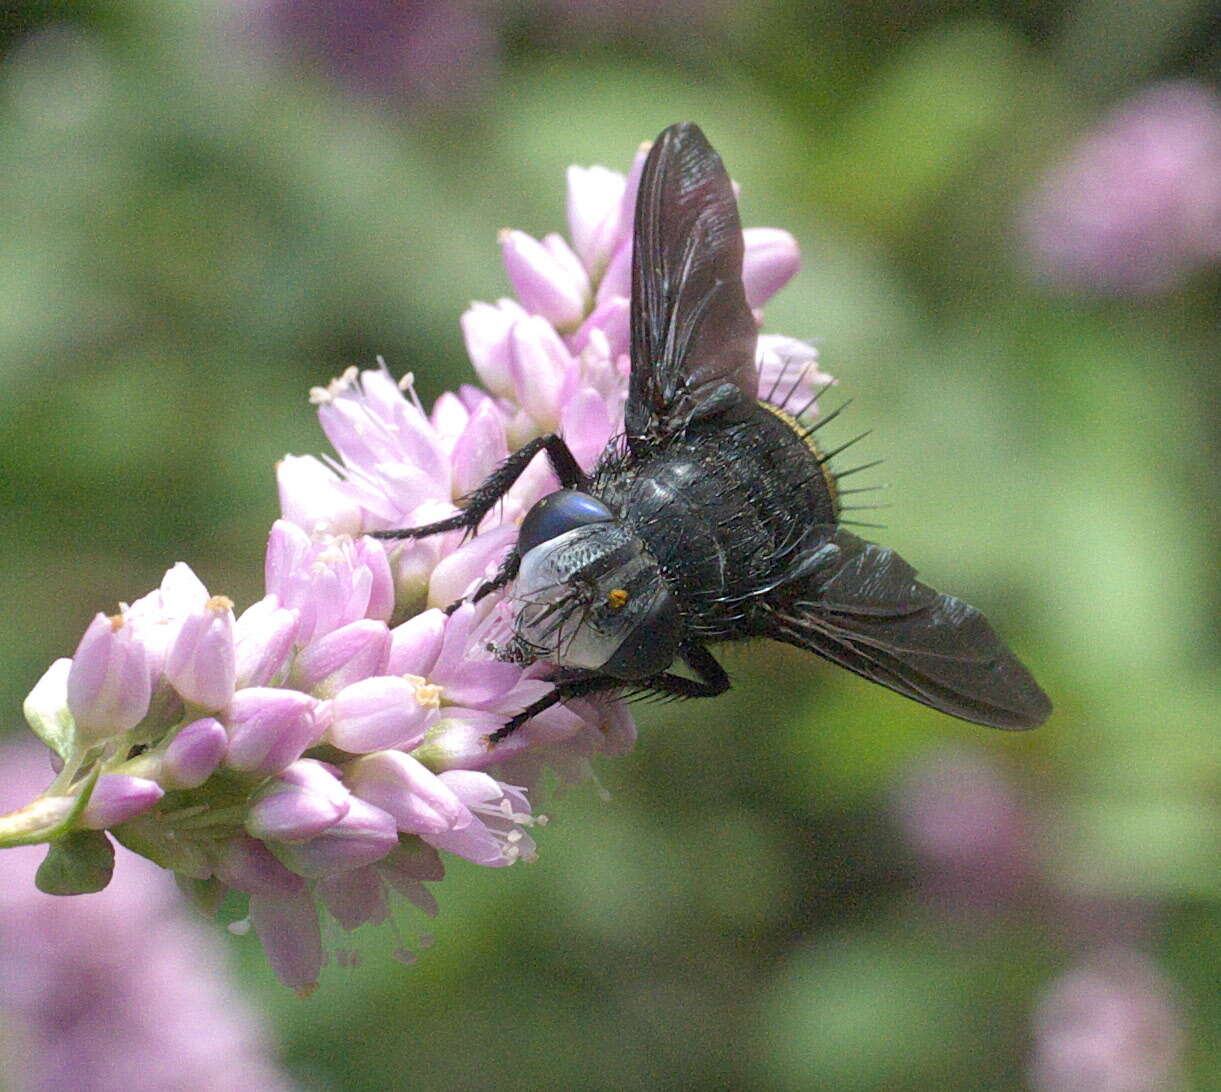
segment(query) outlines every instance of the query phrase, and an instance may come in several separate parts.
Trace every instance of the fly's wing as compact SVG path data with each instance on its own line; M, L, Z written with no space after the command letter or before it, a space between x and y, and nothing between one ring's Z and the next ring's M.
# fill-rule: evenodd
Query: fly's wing
M916 579L915 570L894 551L864 541L844 531L826 527L830 539L822 546L823 564L778 611L772 636L813 652L875 682L940 711L978 724L1003 729L1028 729L1043 723L1051 713L1050 701L1021 662L1010 651L978 610L955 598L941 594Z
M625 419L628 443L634 453L675 432L694 417L737 401L738 392L753 400L757 387L755 356L757 330L742 284L743 243L742 231L732 186L721 160L696 125L682 122L665 130L654 144L643 167L635 213L630 314L632 363Z

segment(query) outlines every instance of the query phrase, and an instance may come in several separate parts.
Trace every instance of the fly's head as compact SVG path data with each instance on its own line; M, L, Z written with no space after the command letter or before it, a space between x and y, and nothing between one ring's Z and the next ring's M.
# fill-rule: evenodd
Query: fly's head
M520 661L542 659L567 667L596 671L625 680L643 679L667 669L677 651L680 623L678 608L658 566L642 541L597 498L575 490L560 490L540 500L524 519L516 547L522 559L513 596L517 610L514 636L504 654Z

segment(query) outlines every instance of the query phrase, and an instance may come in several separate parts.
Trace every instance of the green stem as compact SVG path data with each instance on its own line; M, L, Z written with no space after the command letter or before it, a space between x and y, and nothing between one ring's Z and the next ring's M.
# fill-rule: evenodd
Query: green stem
M88 803L100 773L100 764L95 764L75 797L45 793L23 808L0 817L0 848L6 848L54 841L71 831Z

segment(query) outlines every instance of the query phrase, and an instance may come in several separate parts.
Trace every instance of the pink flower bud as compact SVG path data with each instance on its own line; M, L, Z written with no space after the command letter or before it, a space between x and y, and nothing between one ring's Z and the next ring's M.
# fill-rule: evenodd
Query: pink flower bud
M397 675L414 675L428 677L440 651L446 627L447 618L442 610L436 608L423 611L391 630L391 644L386 673Z
M538 316L532 316L514 325L510 338L511 349L510 370L517 402L534 420L541 431L552 431L557 426L566 386L575 369L575 363L556 331L546 320Z
M352 930L364 924L379 924L389 919L390 913L385 887L378 873L371 867L363 867L319 879L314 885L315 891L332 917L346 930Z
M360 758L346 767L344 777L348 788L359 797L380 808L393 817L400 831L419 834L439 833L451 829L464 817L466 809L456 795L434 774L410 755L396 750L385 750Z
M344 817L313 839L302 843L272 842L268 848L290 869L299 875L312 879L344 872L370 864L388 854L399 842L393 818L385 812L356 797L351 797L349 809Z
M630 236L623 239L612 254L596 293L596 304L601 305L606 304L615 299L629 299L631 290L631 276L632 240Z
M526 317L527 312L513 300L501 299L494 305L476 302L461 316L461 325L468 354L482 382L494 394L501 397L512 397L513 385L509 369L511 351L509 341L510 331L517 322Z
M228 710L229 745L226 764L232 768L264 776L278 773L301 756L304 750L318 742L320 733L314 711L317 703L311 696L293 690L256 687L237 691Z
M226 596L216 596L207 600L200 608L186 617L167 656L164 671L169 682L185 700L205 709L224 709L234 692L235 670L233 604Z
M613 429L605 398L592 388L586 387L576 392L564 408L561 423L561 433L579 464L584 467L592 467L610 439Z
M798 272L800 265L800 252L795 239L790 233L780 228L746 228L743 233L745 250L744 254L743 281L747 302L752 308L761 306L781 289Z
M214 871L217 878L230 887L245 893L278 896L294 895L306 890L301 877L288 870L262 842L245 835L237 835L221 844L217 851Z
M620 173L598 166L588 168L569 166L567 173L567 217L574 250L589 271L596 277L605 267L611 253L624 231L622 217L622 199L627 179Z
M591 295L588 277L579 261L559 236L549 236L542 243L521 231L504 231L500 237L505 268L518 298L525 310L544 319L559 329L575 328L583 317Z
M179 789L198 787L210 777L224 758L228 745L228 735L219 720L209 717L195 721L181 729L167 746L162 760L160 780L166 788Z
M250 899L250 920L277 977L286 985L304 995L316 984L324 959L318 916L314 896L303 888L299 891L285 895L254 893Z
M390 634L384 622L366 619L354 622L319 637L300 652L294 664L292 674L293 685L322 697L331 697L350 683L383 673L390 645Z
M434 568L429 582L428 599L430 606L444 608L460 599L477 582L487 578L494 573L518 536L518 527L507 523L480 534L446 556Z
M274 524L269 540L265 564L267 592L278 598L282 606L300 610L298 640L303 642L353 621L368 617L388 620L394 604L394 590L388 562L381 542L368 538L353 540L345 536L309 536L293 524L281 519Z
M508 454L504 416L490 400L481 404L470 416L452 451L453 474L452 485L455 501L478 487Z
M282 516L310 533L320 529L336 534L359 534L363 528L363 514L354 492L336 472L312 456L285 456L275 467Z
M74 717L78 742L85 745L128 731L140 722L148 711L151 689L145 650L121 615L109 617L99 613L87 629L76 651L67 680L68 705Z
M613 360L628 352L630 303L629 297L621 295L611 295L596 305L572 339L573 351L580 352L593 342L594 331L601 331L606 339L603 355Z
M156 782L142 778L118 774L103 774L98 780L80 819L80 826L89 829L106 829L120 824L138 816L153 806L164 795L164 791Z
M348 813L351 798L348 791L328 766L310 759L300 759L289 766L274 780L258 792L252 803L245 822L247 832L261 840L304 841L313 838L339 821Z
M276 596L267 596L247 609L235 622L235 684L239 687L265 686L274 682L285 666L292 651L299 624L299 611L280 608Z
M392 747L412 747L422 739L439 706L439 688L425 684L422 679L397 676L379 676L354 683L339 693L331 703L331 723L327 732L328 740L341 749L353 753L366 753Z

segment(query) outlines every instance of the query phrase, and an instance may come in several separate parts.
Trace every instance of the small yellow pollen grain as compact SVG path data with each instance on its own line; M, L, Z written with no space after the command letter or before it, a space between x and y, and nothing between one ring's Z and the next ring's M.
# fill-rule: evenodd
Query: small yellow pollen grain
M112 632L117 632L124 626L125 622L124 616L121 614L116 614L108 617L108 619Z
M293 992L299 1000L306 1000L311 997L316 990L318 985L317 981L309 984L302 985L295 988Z
M221 612L233 609L233 601L226 596L222 595L217 595L210 598L206 604L207 610Z
M608 593L607 602L612 610L619 610L629 601L629 594L625 589L619 588L615 588Z

